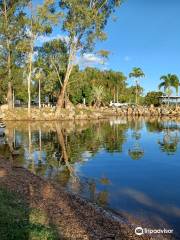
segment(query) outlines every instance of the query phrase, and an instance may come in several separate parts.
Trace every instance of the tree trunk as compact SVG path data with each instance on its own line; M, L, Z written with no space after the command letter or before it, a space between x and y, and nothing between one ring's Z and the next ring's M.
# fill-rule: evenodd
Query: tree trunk
M41 108L41 82L39 78L39 108Z
M12 102L13 104L12 97L12 84L11 79L12 81L11 76L12 78L11 73L11 58L10 41L8 37L7 36L6 43L8 54L7 61L8 77L8 89L7 96L8 108L11 109L12 109L13 105ZM6 0L3 1L4 8L4 12L5 26L6 30L8 30L8 20L7 7Z
M70 164L69 161L66 149L66 147L63 134L61 129L57 124L56 129L59 143L61 147L62 153L61 153L66 166L68 168L70 175L74 178L75 178L74 171L74 170Z
M15 92L13 88L12 95L13 95L12 98L12 106L14 110L15 104Z
M65 94L66 90L70 75L72 71L72 66L70 66L67 70L63 84L62 88L61 89L60 94L58 98L57 105L59 108L63 108L65 105Z
M137 106L138 102L138 95L137 97L138 93L138 89L137 82L136 83L136 98L135 102Z
M32 68L33 52L33 48L34 44L32 39L31 48L31 50L29 54L29 72L27 82L28 80L28 115L30 118L31 110L31 84L32 72Z
M115 95L115 86L114 89L114 104L116 102Z
M7 44L9 49L8 50L9 54L8 52L8 82L9 80L8 85L8 90L7 97L8 105L9 109L12 109L13 107L13 101L12 97L13 99L12 88L12 84L11 79L12 81L11 76L11 56L9 43Z
M178 98L176 98L176 109L178 105ZM178 97L178 89L176 92L176 96Z
M70 51L68 61L67 69L64 80L59 96L58 95L57 107L62 108L64 107L65 103L65 94L69 79L70 76L73 68L73 65L76 51L77 43L78 42L73 42L71 46L70 47Z
M28 83L28 116L30 116L31 110L31 78L32 70L32 66L30 65L32 65L30 62L29 68Z
M42 139L41 126L39 129L39 160L42 161Z
M8 82L8 89L7 96L8 108L11 109L12 109L13 104L12 97L12 87L11 82Z

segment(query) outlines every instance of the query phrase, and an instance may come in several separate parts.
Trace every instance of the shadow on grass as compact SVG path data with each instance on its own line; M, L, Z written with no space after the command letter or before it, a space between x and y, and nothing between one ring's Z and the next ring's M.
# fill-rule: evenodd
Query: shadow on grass
M30 209L27 203L21 198L16 194L5 189L0 187L0 239L3 240L32 240L30 239L37 240L35 239L42 240L55 240L59 239L58 235L54 227L50 224L46 215L42 210L34 209Z

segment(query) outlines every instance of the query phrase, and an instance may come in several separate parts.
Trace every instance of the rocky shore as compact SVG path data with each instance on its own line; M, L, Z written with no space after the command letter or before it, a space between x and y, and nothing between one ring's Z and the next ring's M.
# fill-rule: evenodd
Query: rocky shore
M49 120L47 121L56 120L82 120L97 119L101 119L106 118L110 116L143 116L148 117L157 116L169 116L176 117L180 116L180 106L174 107L176 106L167 107L169 106L154 107L153 105L149 107L143 106L138 106L130 107L130 106L118 108L102 107L99 108L89 107L80 104L75 107L67 109L59 109L55 107L45 107L40 109L38 108L32 108L30 117L28 114L27 108L16 108L12 110L8 110L7 106L4 105L0 107L0 117L4 120Z

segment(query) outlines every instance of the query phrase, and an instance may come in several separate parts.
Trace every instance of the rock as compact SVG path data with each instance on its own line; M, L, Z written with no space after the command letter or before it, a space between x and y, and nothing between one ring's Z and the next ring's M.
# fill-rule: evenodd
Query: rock
M169 115L169 111L165 109L162 109L161 112L162 115Z
M132 108L128 108L127 110L127 114L130 115L132 114L133 110Z
M78 104L75 106L79 109L83 109L86 108L86 105L82 104L78 103L80 104Z
M8 105L6 104L2 105L1 104L0 108L2 112L8 111Z
M70 110L74 110L75 108L75 107L70 100L67 100L66 104L65 109Z

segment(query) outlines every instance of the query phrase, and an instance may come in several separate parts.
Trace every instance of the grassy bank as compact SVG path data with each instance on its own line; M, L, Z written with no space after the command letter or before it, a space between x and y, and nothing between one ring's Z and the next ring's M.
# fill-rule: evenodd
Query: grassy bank
M37 240L35 239L42 240L54 240L59 239L54 227L49 225L45 212L39 210L34 208L32 210L25 201L20 196L13 192L9 191L4 188L0 187L0 239L3 240Z

